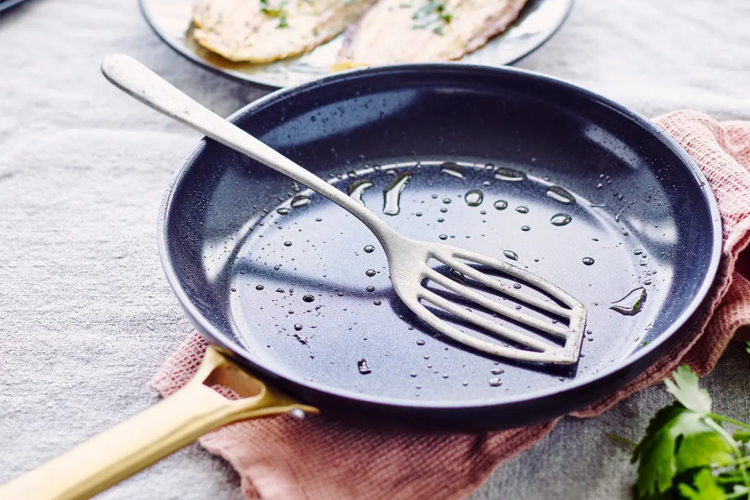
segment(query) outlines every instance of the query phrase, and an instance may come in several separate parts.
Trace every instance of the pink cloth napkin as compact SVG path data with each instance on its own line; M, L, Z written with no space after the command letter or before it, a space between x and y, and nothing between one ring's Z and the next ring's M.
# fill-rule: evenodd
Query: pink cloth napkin
M300 420L287 416L231 424L198 440L205 449L226 459L241 476L243 492L250 499L277 500L382 500L448 500L461 498L480 485L497 465L533 445L549 433L556 421L491 433L456 435L422 435L351 428L322 416ZM632 393L660 382L678 365L687 363L702 376L711 370L737 330L750 322L750 254L742 258L750 238L750 122L717 122L697 112L681 111L655 119L656 123L675 138L695 160L707 177L717 197L724 225L722 259L717 279L703 306L686 327L689 334L684 342L674 347L642 375L623 389L588 408L575 412L574 416L589 417L597 415ZM204 354L208 342L194 332L166 363L152 381L153 387L166 397L191 379Z

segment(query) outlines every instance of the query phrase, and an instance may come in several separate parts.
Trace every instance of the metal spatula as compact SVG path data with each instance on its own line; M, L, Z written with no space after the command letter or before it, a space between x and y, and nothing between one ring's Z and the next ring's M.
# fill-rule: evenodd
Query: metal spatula
M577 300L556 286L525 270L489 257L455 247L435 243L412 240L397 233L360 203L229 122L203 107L131 57L123 55L110 55L102 62L102 72L117 87L160 112L187 125L213 139L262 163L312 189L348 211L364 223L377 237L387 256L391 280L397 294L410 310L436 330L460 343L488 354L518 360L545 363L572 364L578 361L586 320L586 308ZM427 265L429 260L434 260L460 273L471 280L545 315L558 318L552 322L503 304L497 299L447 277ZM503 338L518 347L490 342L465 333L433 313L424 303L446 312L484 332ZM459 299L467 300L494 313L493 317L504 317L511 322L492 321L425 287L429 280L452 292ZM467 262L493 270L544 293L550 300L543 299L515 288ZM533 334L540 332L563 340L562 345Z

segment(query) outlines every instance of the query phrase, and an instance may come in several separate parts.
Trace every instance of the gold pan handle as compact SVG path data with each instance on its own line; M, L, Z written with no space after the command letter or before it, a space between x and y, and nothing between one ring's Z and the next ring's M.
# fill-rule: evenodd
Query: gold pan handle
M192 380L175 394L43 465L0 487L0 500L83 500L93 496L192 442L202 435L227 424L242 420L285 413L297 410L317 414L317 409L298 403L248 374L213 347L209 347L198 371ZM224 385L238 392L243 399L231 401L209 387L215 384Z

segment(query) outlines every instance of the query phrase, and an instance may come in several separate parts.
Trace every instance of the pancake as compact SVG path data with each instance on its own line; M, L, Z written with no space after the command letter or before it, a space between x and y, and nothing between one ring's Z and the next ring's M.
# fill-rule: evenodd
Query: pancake
M517 18L526 0L380 0L354 25L346 31L344 45L339 55L339 65L348 62L364 65L381 65L395 63L441 61L456 60L486 44L488 40L506 30Z
M350 26L373 4L375 0L202 0L194 7L193 22L196 27L193 33L194 39L205 48L232 61L262 64L302 54L309 51L333 38Z

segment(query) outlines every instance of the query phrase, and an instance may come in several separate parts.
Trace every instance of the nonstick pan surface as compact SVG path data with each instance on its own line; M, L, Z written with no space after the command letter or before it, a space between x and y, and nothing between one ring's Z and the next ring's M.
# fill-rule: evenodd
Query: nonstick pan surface
M160 250L167 276L187 314L203 334L231 351L252 372L327 415L368 424L451 430L493 429L526 424L564 414L611 393L647 368L666 348L708 292L720 258L721 228L718 208L707 182L688 155L656 127L616 104L570 84L529 72L458 65L406 65L344 73L271 95L240 110L231 119L252 134L340 188L357 192L368 207L401 233L419 239L446 242L515 263L562 287L588 307L588 324L579 364L571 368L512 362L480 355L439 336L409 312L391 288L385 256L373 235L355 217L285 177L208 139L183 163L165 198L160 224ZM413 175L401 193L398 215L385 215L384 190L407 171ZM609 306L636 290L624 304L640 312L629 316Z

